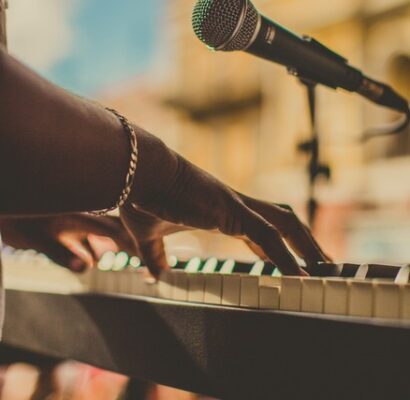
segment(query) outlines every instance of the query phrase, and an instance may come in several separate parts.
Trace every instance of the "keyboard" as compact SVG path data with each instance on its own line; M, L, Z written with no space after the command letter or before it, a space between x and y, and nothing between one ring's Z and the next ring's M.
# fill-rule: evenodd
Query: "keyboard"
M262 399L273 398L290 399L301 397L324 399L408 398L410 394L406 365L410 356L410 326L406 312L408 266L367 264L322 264L312 271L316 275L308 278L284 277L271 265L262 262L244 263L226 260L192 258L186 262L173 260L173 268L162 275L158 282L151 280L137 258L130 258L124 253L104 255L98 268L79 276L54 265L43 256L24 252L5 254L6 314L3 342L8 345L63 359L74 359L114 371L195 392L226 399Z
M153 279L137 257L130 257L125 253L106 253L102 258L98 267L81 274L74 274L53 264L44 256L28 251L22 251L4 257L5 269L5 287L13 289L60 293L71 293L86 292L144 296L179 301L223 306L324 314L395 319L410 321L410 287L409 283L410 265L352 264L320 264L309 272L315 276L305 277L291 277L281 276L280 271L271 264L259 260L253 263L237 262L233 260L203 259L195 257L187 261L178 261L174 256L169 260L173 268L162 273L158 281Z

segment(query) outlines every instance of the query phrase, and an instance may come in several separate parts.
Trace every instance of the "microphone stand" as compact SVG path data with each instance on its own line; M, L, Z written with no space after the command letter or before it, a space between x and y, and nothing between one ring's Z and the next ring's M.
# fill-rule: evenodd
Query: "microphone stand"
M307 210L309 226L313 229L318 209L318 202L315 195L315 185L318 178L322 176L329 180L331 175L331 171L329 166L320 162L320 146L316 120L317 103L316 100L316 83L308 79L303 78L299 76L299 80L305 87L307 92L309 108L309 113L311 128L311 138L298 144L298 151L310 155L310 158L307 167L307 171L309 178L309 191L307 203Z

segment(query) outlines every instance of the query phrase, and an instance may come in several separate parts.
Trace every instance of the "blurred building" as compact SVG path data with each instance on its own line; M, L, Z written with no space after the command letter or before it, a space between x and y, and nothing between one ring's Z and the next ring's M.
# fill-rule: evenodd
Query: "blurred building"
M234 187L251 195L273 201L290 203L303 217L308 185L306 169L307 157L297 150L298 143L309 138L310 130L305 89L281 67L242 53L212 53L195 37L191 25L191 13L195 1L174 0L168 3L161 27L161 50L154 69L145 76L101 94L102 100L125 113L143 127L161 137L172 147L192 161ZM321 159L331 167L332 175L330 182L319 182L317 193L322 204L315 231L328 252L339 259L356 261L377 260L402 261L410 259L410 180L406 177L410 169L410 131L397 137L379 138L365 144L360 140L365 129L394 121L398 115L373 105L352 94L318 88L318 122L321 141ZM352 64L362 68L376 78L390 82L404 95L410 98L410 0L254 0L259 10L295 32L309 34L349 59Z

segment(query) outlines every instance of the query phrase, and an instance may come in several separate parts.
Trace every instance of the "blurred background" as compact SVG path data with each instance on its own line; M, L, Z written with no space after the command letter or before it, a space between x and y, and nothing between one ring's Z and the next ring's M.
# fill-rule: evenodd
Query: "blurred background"
M306 218L305 205L308 191L307 156L298 151L298 144L309 138L310 130L305 89L281 67L240 52L227 53L209 51L194 35L191 25L191 16L194 0L153 0L149 2L125 0L120 3L92 0L9 0L8 28L10 51L45 77L70 90L116 108L147 130L159 136L170 146L190 160L238 190L271 201L291 204L302 218ZM318 126L321 143L321 161L329 165L332 171L331 180L318 182L317 193L320 206L315 232L320 242L334 258L344 261L375 261L404 262L410 260L410 180L404 179L410 170L410 136L406 133L392 137L374 139L366 143L361 142L363 130L396 120L398 115L366 102L358 96L319 87L318 92ZM375 78L389 82L406 97L410 97L410 2L406 0L254 0L259 10L295 32L312 35Z
M10 52L53 82L79 94L93 98L120 111L147 130L159 136L170 146L190 160L240 191L270 201L290 204L302 219L306 220L306 202L308 194L307 156L298 150L298 145L309 138L310 132L307 101L304 88L281 67L241 53L212 53L195 37L191 25L192 0L124 0L120 2L101 0L9 0L8 29ZM333 258L340 261L401 263L410 260L410 131L362 143L362 134L367 128L386 124L398 118L397 114L370 104L355 95L318 88L318 127L321 144L321 161L331 167L331 179L318 181L317 194L320 205L314 231L320 243ZM405 97L410 98L410 0L253 0L256 7L264 14L295 32L312 35L375 78L389 82ZM251 257L245 248L231 240L222 241L211 235L187 234L169 240L169 246L199 255L214 255L244 259Z

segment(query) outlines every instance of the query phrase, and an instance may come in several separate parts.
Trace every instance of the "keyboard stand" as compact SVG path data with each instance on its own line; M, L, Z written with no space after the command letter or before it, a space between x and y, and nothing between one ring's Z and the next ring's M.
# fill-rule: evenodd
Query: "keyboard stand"
M119 296L84 294L64 295L8 290L3 343L58 359L73 359L130 376L224 399L267 399L273 397L283 399L309 398L326 399L363 399L410 398L407 367L410 356L410 323L385 320L255 310L192 304L133 296Z

